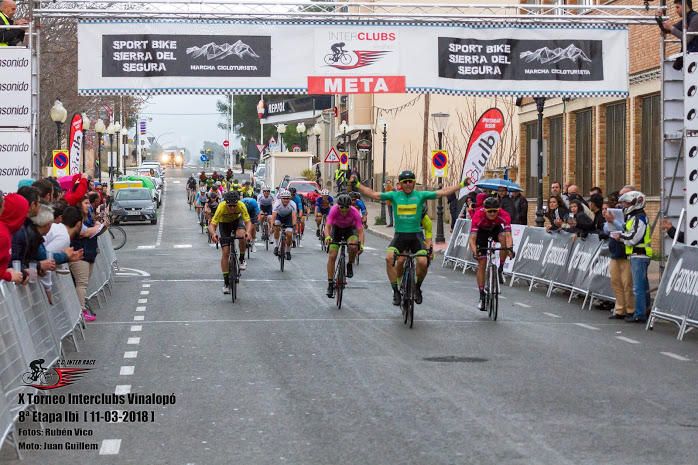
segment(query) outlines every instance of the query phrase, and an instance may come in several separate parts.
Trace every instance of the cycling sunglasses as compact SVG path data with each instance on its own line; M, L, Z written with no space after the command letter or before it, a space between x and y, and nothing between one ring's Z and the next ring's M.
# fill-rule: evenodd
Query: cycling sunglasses
M406 179L399 182L402 184L407 183L413 183L416 181L413 179Z
M339 209L342 210L347 210L352 207L349 206L347 207L344 207L340 206Z
M500 209L498 208L493 208L491 209L485 209L486 213L495 213L499 212Z

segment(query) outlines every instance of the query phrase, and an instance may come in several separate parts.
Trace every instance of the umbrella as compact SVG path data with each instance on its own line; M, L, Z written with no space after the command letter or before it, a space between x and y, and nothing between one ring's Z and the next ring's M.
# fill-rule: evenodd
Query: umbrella
M517 184L509 180L501 179L484 179L477 182L475 186L485 189L497 190L498 188L503 187L507 188L508 191L516 191L520 192L524 190Z
M66 175L68 176L63 176L59 178L58 177L58 182L61 188L66 191L71 189L74 183L73 179L74 175Z

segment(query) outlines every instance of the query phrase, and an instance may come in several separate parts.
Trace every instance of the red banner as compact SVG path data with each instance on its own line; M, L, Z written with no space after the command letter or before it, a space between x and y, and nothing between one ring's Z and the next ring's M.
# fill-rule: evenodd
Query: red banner
M81 114L75 113L71 120L68 145L70 153L70 174L75 174L80 172L80 160L81 162L83 143L83 123Z
M341 76L308 76L308 94L365 94L388 93L405 93L406 85L405 76L353 76L349 77Z
M500 139L504 126L504 117L501 111L497 108L490 108L479 118L472 131L467 147L460 180L471 179L471 184L460 190L459 194L459 198L467 194L476 188L475 184L483 175L486 164Z

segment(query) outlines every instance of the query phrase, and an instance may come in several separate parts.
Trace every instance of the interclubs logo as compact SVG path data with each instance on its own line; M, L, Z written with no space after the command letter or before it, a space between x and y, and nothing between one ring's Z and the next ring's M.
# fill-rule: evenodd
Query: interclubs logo
M394 48L397 40L397 32L389 31L377 31L373 32L357 31L330 31L322 33L322 37L315 43L326 44L322 54L322 66L333 68L340 71L350 71L368 67L378 63L384 65L385 74L394 71L390 67L397 58Z
M29 363L29 371L25 372L22 377L22 382L26 385L39 390L52 390L72 385L88 372L91 368L81 368L81 366L93 366L96 360L59 360L54 368L47 368L43 366L45 360L40 358Z
M698 271L683 268L683 258L679 258L677 261L665 290L665 294L668 295L673 292L676 292L689 295L694 297L698 297Z

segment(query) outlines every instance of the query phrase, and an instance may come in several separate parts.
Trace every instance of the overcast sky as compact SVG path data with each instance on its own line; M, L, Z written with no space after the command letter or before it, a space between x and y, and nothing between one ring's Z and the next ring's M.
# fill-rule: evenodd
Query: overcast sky
M152 96L148 104L144 106L141 115L141 119L147 119L147 135L156 137L160 144L165 147L169 145L184 146L193 154L194 160L198 160L198 154L205 140L215 141L221 145L226 136L226 132L220 129L216 125L223 120L216 111L216 102L225 96L207 95L168 95L166 96ZM233 148L240 148L239 140L231 140Z

